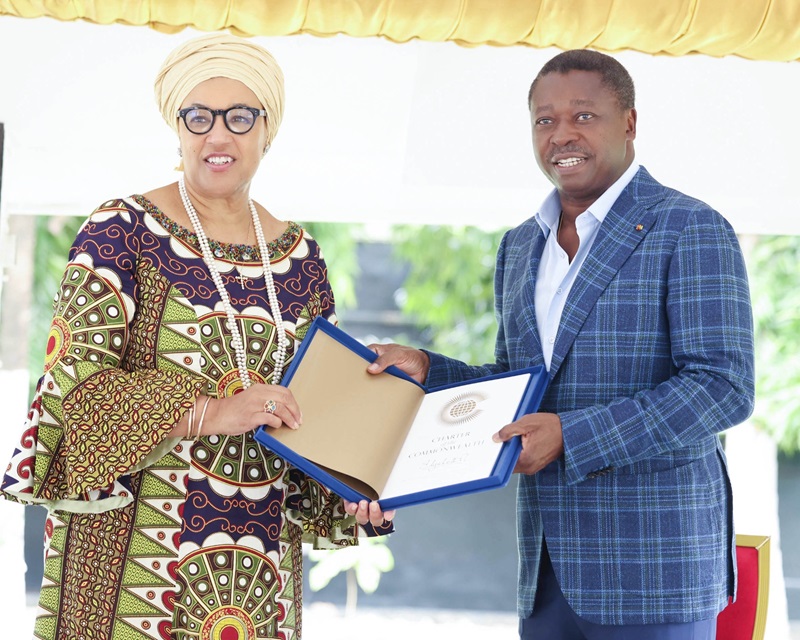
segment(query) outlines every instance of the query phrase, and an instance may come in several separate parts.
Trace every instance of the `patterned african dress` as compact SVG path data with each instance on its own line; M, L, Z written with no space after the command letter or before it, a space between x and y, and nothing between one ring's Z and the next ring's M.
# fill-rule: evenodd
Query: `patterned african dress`
M359 529L338 498L255 442L251 435L202 437L197 441L167 437L198 395L228 397L242 389L223 307L193 233L174 222L142 196L103 203L90 217L78 234L55 302L45 367L19 443L1 486L6 498L47 507L45 570L34 636L45 640L245 640L266 638L297 639L301 634L302 541L323 549L356 544ZM270 243L271 263L292 357L315 315L335 320L333 299L319 246L301 227L291 222L284 235ZM253 383L270 383L275 354L275 326L269 310L258 247L210 242L247 349L247 364Z

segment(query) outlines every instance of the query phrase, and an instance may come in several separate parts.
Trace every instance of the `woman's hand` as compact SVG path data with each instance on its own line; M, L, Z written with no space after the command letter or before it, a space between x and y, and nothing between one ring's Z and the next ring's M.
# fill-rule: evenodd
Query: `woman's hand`
M192 437L200 430L200 436L215 435L239 435L253 430L261 425L278 428L284 425L296 430L302 422L302 413L292 393L286 387L266 384L254 384L246 390L232 396L218 399L210 398L200 427L200 422L206 401L206 396L198 396L195 404L194 421ZM187 412L171 435L178 437L186 437L189 417Z
M374 501L370 502L363 500L357 503L343 500L346 513L355 516L358 523L362 525L372 524L374 526L379 526L392 520L396 514L396 510L382 511L378 502Z

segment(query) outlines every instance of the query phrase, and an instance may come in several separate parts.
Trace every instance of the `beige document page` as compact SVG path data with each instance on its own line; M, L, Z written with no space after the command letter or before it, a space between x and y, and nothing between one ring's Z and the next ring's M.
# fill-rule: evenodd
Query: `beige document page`
M269 429L269 435L359 491L375 499L379 497L420 404L425 396L424 390L411 382L386 373L375 375L367 373L368 361L322 331L317 330L288 386L296 398L303 415L303 423L299 429Z

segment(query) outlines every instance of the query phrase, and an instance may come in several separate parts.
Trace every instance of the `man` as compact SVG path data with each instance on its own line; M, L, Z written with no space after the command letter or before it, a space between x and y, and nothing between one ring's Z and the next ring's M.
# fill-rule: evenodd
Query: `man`
M534 80L529 95L534 150L539 167L555 187L535 216L506 234L498 251L495 280L498 329L495 364L478 367L399 345L372 345L379 357L369 370L374 374L395 363L428 387L544 363L551 379L539 412L499 429L497 441L520 435L524 446L515 471L521 474L518 491L519 593L520 637L528 639L713 639L717 615L734 592L735 569L730 485L718 433L746 419L752 411L754 391L752 320L745 267L735 234L728 223L708 205L659 184L633 159L637 117L632 78L615 59L593 51L566 51L549 61Z

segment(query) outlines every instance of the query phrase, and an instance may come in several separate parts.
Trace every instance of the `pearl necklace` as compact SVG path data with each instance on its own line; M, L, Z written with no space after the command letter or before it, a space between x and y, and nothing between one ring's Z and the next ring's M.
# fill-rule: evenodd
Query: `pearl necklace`
M244 389L249 388L252 384L247 366L246 353L229 296L216 265L207 237L203 229L198 215L187 193L182 175L178 183L180 196L187 214L194 228L202 253L204 261L220 296L227 318L226 325L231 333L235 357L241 381ZM262 261L266 289L270 307L277 331L277 347L271 384L278 384L282 376L288 342L281 314L270 262L270 254L253 200L249 199L249 207Z

